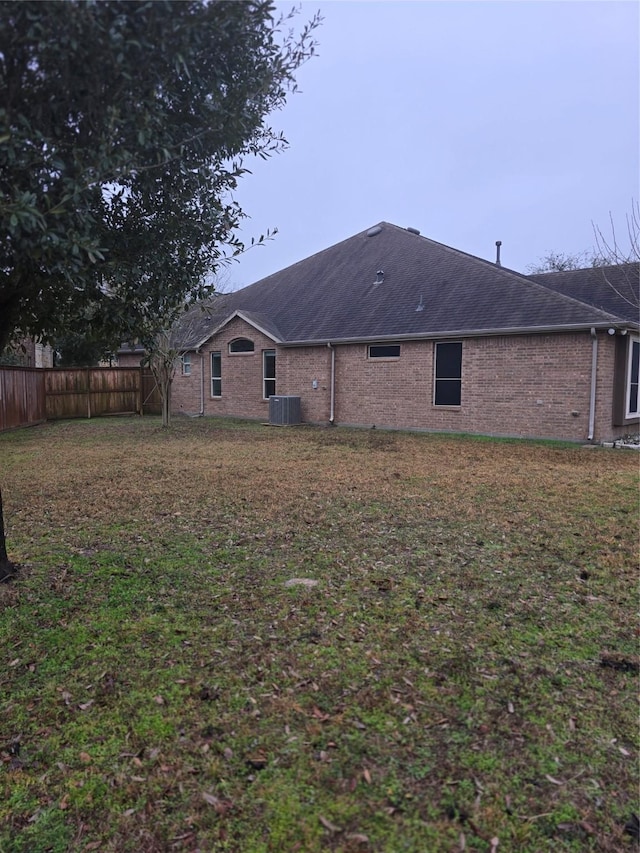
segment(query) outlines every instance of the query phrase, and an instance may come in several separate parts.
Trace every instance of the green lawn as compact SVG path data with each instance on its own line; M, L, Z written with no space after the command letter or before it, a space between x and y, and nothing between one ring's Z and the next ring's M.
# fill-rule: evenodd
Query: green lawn
M632 816L638 809L638 455L631 451L588 449L570 445L308 427L280 428L213 420L181 420L167 433L154 418L58 422L0 435L0 468L10 557L23 565L18 580L0 587L0 851L19 853L54 851L233 851L237 853L453 851L616 851L637 849ZM317 580L317 586L285 585L293 577Z

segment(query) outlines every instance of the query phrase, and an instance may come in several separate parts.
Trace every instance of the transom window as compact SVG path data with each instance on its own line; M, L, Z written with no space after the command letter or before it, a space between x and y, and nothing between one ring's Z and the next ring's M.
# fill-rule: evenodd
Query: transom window
M276 350L263 350L263 398L267 399L276 393Z
M368 348L368 355L369 359L379 359L400 358L400 344L389 344L387 345L370 345Z
M254 353L254 343L252 340L245 338L237 338L229 343L229 354Z
M222 397L222 366L221 351L211 352L211 397Z
M435 344L434 401L435 406L461 406L462 366L462 342L440 342Z

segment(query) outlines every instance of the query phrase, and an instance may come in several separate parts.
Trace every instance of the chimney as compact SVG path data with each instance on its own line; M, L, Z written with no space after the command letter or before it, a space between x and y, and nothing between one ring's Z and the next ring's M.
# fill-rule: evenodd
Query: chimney
M500 248L503 242L499 240L495 242L496 248L496 262L495 262L497 266L501 266L500 253Z

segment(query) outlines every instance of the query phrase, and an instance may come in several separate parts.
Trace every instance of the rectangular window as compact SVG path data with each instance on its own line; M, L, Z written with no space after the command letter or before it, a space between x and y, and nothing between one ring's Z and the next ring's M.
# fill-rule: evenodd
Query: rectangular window
M191 354L184 354L181 358L181 369L182 375L187 376L191 375Z
M435 344L435 361L434 402L436 406L461 406L462 367L462 342L443 342Z
M640 340L632 337L629 340L629 350L627 370L626 407L626 418L636 417L640 414L639 399L640 354Z
M370 345L368 348L368 357L371 359L386 358L384 359L393 358L400 358L400 345Z
M211 352L211 397L221 397L222 392L221 359L221 351Z
M276 350L263 350L263 398L267 399L276 393Z

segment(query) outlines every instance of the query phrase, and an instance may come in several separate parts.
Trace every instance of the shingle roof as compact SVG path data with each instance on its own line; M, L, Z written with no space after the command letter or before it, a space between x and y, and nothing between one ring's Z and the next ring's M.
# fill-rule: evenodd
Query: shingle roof
M537 274L529 277L549 288L632 322L637 322L639 318L640 292L640 263L628 263L626 264Z
M383 222L236 292L215 297L197 323L197 335L192 327L188 340L201 342L239 311L282 343L293 343L356 340L379 340L388 338L509 332L610 325L621 318L544 286L540 276L528 277L436 242L407 229Z

